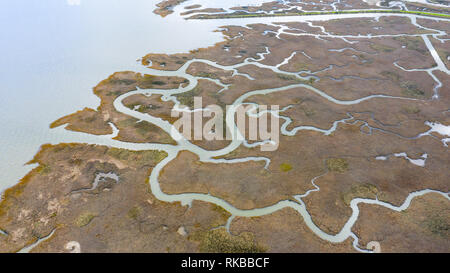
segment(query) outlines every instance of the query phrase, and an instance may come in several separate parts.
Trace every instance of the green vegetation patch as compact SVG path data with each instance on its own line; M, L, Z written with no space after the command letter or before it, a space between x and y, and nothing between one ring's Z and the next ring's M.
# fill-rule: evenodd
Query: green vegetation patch
M309 65L307 63L303 63L303 62L301 63L295 63L295 67L297 71L304 71L309 70Z
M91 115L91 116L83 118L81 117L79 117L79 120L87 123L91 123L95 121L97 118L97 116L95 115Z
M163 86L161 85L166 85L166 82L157 80L158 81L153 81L152 84L154 85Z
M42 175L46 175L50 173L51 171L51 167L45 164L40 164L42 165L39 165L36 169L37 172Z
M346 205L350 205L351 200L355 198L375 198L378 192L377 186L367 183L365 184L364 184L352 186L350 190L342 194L342 197L343 201Z
M117 123L118 127L126 128L127 127L131 127L135 128L137 133L142 136L147 137L150 132L158 132L159 128L156 126L148 122L144 121L137 121L137 120L133 118L128 118L130 119L123 120Z
M346 172L348 169L349 165L346 159L342 158L331 158L326 160L326 164L328 169L335 172L342 173Z
M443 61L444 59L444 64L445 62L445 60L449 60L450 54L450 52L446 51L436 48L438 54ZM448 68L448 63L447 66Z
M370 46L373 50L379 51L377 52L382 52L387 53L392 52L396 49L395 48L385 45L377 43L374 43L370 44Z
M416 106L407 106L402 108L406 113L411 114L418 114L421 110Z
M88 225L93 219L95 216L95 215L89 212L85 212L81 214L80 214L76 220L75 223L76 226L81 227Z
M144 121L139 121L141 122L136 122L134 126L137 130L138 133L142 136L148 136L148 133L151 132L156 132L158 131L158 127L148 122Z
M215 73L201 72L200 72L196 74L196 76L206 78L216 79L219 78Z
M256 242L255 242L253 234L246 232L236 236L229 234L225 229L221 228L222 229L216 229L205 232L197 232L192 239L196 239L200 241L200 252L219 253L260 253L268 251Z
M315 115L316 111L315 113L314 109L303 107L301 107L302 110L307 117L311 117Z
M290 164L286 163L282 163L280 166L281 171L286 172L290 171L291 169L292 171L292 166Z
M316 78L310 77L306 82L306 83L311 85L315 83L316 82Z
M150 88L154 82L155 76L146 74L144 74L144 75L138 78L138 85L142 88Z
M290 81L294 81L299 83L308 84L313 84L316 80L316 79L312 77L307 80L304 80L297 77L293 75L288 75L280 73L277 73L277 77L283 80Z
M299 81L300 79L299 80L296 76L292 75L289 75L278 73L277 72L277 77L283 80Z
M107 152L108 155L119 160L128 162L129 163L137 163L138 165L143 164L155 164L167 157L167 153L163 151L154 151L150 150L146 151L134 151L123 149L114 148L110 148Z
M430 12L418 11L393 10L385 10L387 9L379 10L352 10L330 11L294 12L276 13L271 14L255 13L241 13L237 12L229 14L203 14L192 18L199 19L215 19L238 18L265 17L293 16L317 15L334 14L344 14L367 13L394 13L413 14L426 16L450 18L450 15L446 14Z
M227 219L232 215L227 211L221 207L216 205L217 204L210 203L212 204L210 204L213 211L218 212L221 216L222 218Z

